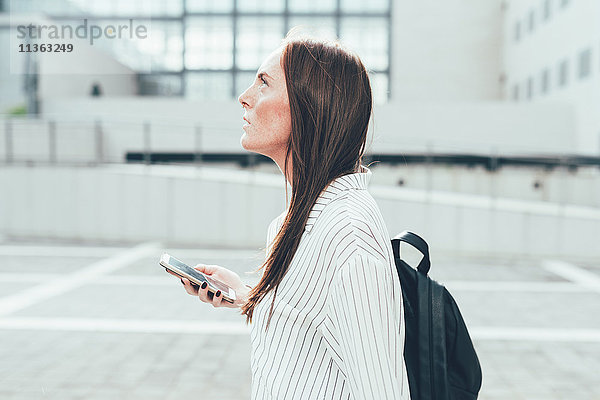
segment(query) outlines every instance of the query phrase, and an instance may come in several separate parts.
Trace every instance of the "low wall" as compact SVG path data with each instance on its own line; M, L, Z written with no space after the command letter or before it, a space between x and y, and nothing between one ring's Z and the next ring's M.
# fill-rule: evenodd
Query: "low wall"
M8 166L0 170L0 235L19 238L45 238L75 240L135 242L153 240L196 246L264 248L267 225L285 209L285 193L282 175L251 171L241 171L202 167L126 165L107 165L93 168ZM382 210L391 237L406 229L422 234L432 245L432 256L439 252L512 256L560 257L577 258L600 257L600 250L597 245L600 234L600 209L596 208L531 201L526 201L383 186L371 184L369 189Z

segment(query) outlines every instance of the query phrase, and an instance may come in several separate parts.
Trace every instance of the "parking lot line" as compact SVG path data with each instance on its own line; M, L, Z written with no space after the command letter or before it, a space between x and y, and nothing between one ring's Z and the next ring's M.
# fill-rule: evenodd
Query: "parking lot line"
M469 327L469 333L474 340L498 340L525 341L544 342L548 341L563 342L600 342L600 330L592 329L558 329L511 327Z
M569 263L561 261L551 260L545 260L542 264L543 268L565 279L581 286L600 293L600 277L593 273Z
M45 299L59 295L97 279L101 276L119 269L128 265L135 260L152 255L159 256L159 244L154 242L148 242L129 249L111 257L95 262L88 266L78 270L74 273L62 275L60 277L47 282L43 282L37 285L12 295L0 299L0 317L8 315L34 304Z
M240 315L240 322L199 321L165 320L106 319L72 318L41 318L13 317L0 319L0 329L20 329L41 331L46 330L77 331L141 333L185 333L231 335L249 335L250 327L245 325L244 319Z
M159 320L110 319L66 318L9 317L0 319L0 329L7 330L64 331L137 333L173 333L219 335L248 335L250 331L250 326L246 324L241 316L239 322ZM522 341L545 342L600 342L600 330L592 329L558 329L515 327L468 327L472 339L484 341Z
M469 281L457 280L441 282L451 291L486 292L526 292L547 293L596 292L593 288L587 287L571 282L521 281ZM97 278L91 283L95 284L124 286L160 286L173 285L172 280L168 277L128 275L106 275ZM58 278L63 275L55 273L30 273L0 273L0 283L36 283L50 280ZM244 277L247 282L257 283L259 279Z
M55 256L60 257L107 257L129 249L128 247L107 247L85 246L44 246L22 245L0 245L0 256L28 256L51 257Z
M109 247L87 246L43 246L21 245L0 245L0 256L28 256L51 257L108 257L129 249L128 247ZM264 250L240 249L194 249L176 248L174 249L166 249L165 251L180 259L191 258L223 258L232 259L264 258Z

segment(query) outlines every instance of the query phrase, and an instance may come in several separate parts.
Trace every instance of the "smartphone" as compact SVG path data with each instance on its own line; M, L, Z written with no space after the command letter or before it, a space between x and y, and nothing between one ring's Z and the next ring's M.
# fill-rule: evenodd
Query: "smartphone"
M208 291L214 295L219 290L222 292L223 300L233 304L236 299L235 291L227 285L220 281L192 268L176 258L166 253L162 253L159 264L163 267L173 272L178 275L187 279L194 284L201 285L205 282L208 284Z

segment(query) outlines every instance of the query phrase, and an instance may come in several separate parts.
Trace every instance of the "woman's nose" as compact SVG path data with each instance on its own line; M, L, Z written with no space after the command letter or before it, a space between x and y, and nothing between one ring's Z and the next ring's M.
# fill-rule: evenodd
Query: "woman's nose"
M241 94L239 95L238 100L242 106L243 108L249 107L249 105L247 101L246 102L247 97L246 96L248 89Z

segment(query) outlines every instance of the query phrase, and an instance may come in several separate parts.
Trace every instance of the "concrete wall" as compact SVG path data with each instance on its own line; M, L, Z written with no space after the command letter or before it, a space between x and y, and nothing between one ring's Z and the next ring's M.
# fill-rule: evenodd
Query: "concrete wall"
M282 176L242 171L166 166L119 166L96 168L33 168L12 166L0 170L0 234L12 237L105 241L128 241L158 240L195 246L227 246L264 249L267 225L285 209L285 195ZM566 257L573 259L600 257L597 239L600 235L600 210L596 208L569 206L477 196L440 193L371 185L369 189L380 206L391 237L407 228L423 235L432 245L432 257L441 252L511 256Z
M392 100L418 102L424 101L433 102L499 100L501 96L501 53L502 39L501 0L474 1L454 0L441 1L427 0L416 1L406 0L394 0L393 5L391 81Z
M585 0L569 1L563 8L562 1L555 0L549 1L551 13L549 19L544 19L545 1L530 0L507 1L503 24L504 45L503 50L503 67L507 76L505 92L507 99L511 99L514 85L518 85L520 93L520 104L530 101L537 104L558 103L572 103L574 108L576 117L576 150L583 154L600 154L600 2L593 0ZM591 51L591 63L589 76L583 79L579 78L580 53L587 49ZM568 61L568 83L563 87L558 87L559 65L564 59ZM545 95L541 91L541 73L547 67L550 72L549 92ZM533 78L533 95L530 100L526 98L527 80ZM515 25L520 21L520 40L515 40ZM532 12L534 16L534 28L530 30L529 19Z

